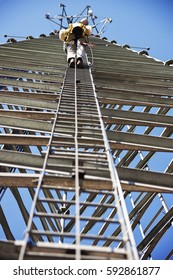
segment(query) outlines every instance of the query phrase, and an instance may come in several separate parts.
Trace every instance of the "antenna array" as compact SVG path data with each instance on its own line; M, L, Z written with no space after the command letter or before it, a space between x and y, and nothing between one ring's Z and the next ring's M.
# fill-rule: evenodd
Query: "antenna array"
M104 33L105 31L105 27L107 24L112 22L112 19L110 18L105 18L100 21L98 21L98 18L93 13L91 6L87 5L84 10L80 13L76 15L67 15L66 8L66 6L60 2L59 7L62 8L62 11L60 15L51 16L50 13L46 13L45 15L46 19L47 19L58 25L59 25L60 29L67 28L67 25L71 23L76 23L74 22L80 21L80 19L85 17L86 19L87 17L88 21L92 23L93 30L95 31L95 35L100 35ZM58 20L59 22L56 21Z

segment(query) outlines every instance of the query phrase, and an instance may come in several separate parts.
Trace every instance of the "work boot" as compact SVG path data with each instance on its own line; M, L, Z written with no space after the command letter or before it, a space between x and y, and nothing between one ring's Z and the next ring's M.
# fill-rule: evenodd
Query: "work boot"
M70 68L74 68L75 66L75 59L73 58L71 58L69 62L69 66Z
M82 59L78 59L77 62L77 68L84 68L83 62Z

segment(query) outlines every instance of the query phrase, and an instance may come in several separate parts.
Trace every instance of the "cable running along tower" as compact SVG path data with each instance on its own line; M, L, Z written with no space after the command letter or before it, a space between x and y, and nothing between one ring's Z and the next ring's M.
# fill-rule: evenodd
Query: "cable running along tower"
M67 27L62 20L67 19L67 24L86 16L94 26L96 35L91 37L91 42L97 47L93 49L94 64L83 69L71 69L67 67L66 58L62 49L62 43L58 38L58 32L54 32L47 36L42 34L36 39L30 36L19 42L10 38L6 44L0 45L0 97L1 101L0 116L1 131L0 162L0 222L0 255L1 259L131 259L172 258L173 248L163 248L163 242L172 232L172 174L173 165L171 160L172 144L172 79L171 61L164 63L149 57L147 51L135 52L127 47L97 37L103 33L105 25L110 19L102 21L103 26L98 30L95 17L89 5L81 14L72 17L67 15L64 4L59 4L62 8L62 15L54 17L46 15L47 20L59 20L60 28ZM92 55L88 49L88 62ZM163 161L160 165L156 164L157 160ZM158 255L162 247L163 256Z

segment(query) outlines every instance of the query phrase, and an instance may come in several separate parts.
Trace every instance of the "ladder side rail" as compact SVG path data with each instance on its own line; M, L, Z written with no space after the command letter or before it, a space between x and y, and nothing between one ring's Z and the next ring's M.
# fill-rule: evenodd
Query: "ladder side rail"
M35 209L42 183L44 177L48 159L51 147L52 140L54 135L54 131L56 126L57 119L61 101L63 90L65 83L67 73L67 69L66 69L62 87L61 90L59 98L59 100L52 128L50 136L48 146L47 144L47 149L43 165L42 171L39 177L37 186L36 190L32 204L31 208L28 222L26 230L24 235L24 239L23 244L21 247L21 249L19 255L19 260L23 260L24 258L30 233L33 221Z
M75 97L75 197L76 219L76 256L75 256L77 261L81 259L80 240L80 195L79 176L79 167L78 148L78 106L77 87L77 69L76 64L75 62L75 72L74 79ZM76 62L77 58L77 56L76 54L75 61Z
M115 197L116 202L119 206L121 201L121 210L120 207L117 207L117 211L119 216L122 228L122 232L126 235L124 236L127 241L127 249L129 253L129 257L132 259L139 259L138 254L136 247L136 245L133 234L130 224L128 213L125 202L120 182L118 174L116 169L114 163L112 155L107 136L104 126L104 125L100 108L97 96L93 79L91 71L91 68L89 68L90 77L92 82L93 90L97 106L99 116L103 135L108 161L110 169L110 173L113 184ZM119 203L118 195L119 195L120 201Z

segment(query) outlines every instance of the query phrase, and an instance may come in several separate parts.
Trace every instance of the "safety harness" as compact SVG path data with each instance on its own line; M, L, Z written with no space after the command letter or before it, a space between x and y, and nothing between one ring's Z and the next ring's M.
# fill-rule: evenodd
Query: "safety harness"
M77 39L84 38L87 42L88 40L88 36L86 34L86 30L87 30L85 25L82 23L79 23L75 24L69 24L69 28L65 31L67 32L66 35L65 41L67 45L70 41Z

